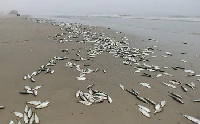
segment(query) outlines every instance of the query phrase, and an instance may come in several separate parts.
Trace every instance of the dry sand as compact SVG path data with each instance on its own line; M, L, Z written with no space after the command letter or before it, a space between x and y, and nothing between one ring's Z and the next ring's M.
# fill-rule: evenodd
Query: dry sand
M51 25L46 23L42 24L35 23L22 17L18 17L7 15L0 15L0 70L0 105L5 105L5 109L0 110L0 123L5 124L12 120L16 121L17 117L11 112L16 111L23 112L26 101L35 100L46 101L50 102L49 107L39 110L35 110L40 118L41 124L62 124L66 123L75 124L79 123L84 124L120 124L124 123L129 124L156 124L160 123L165 124L176 124L193 123L181 115L181 113L196 117L200 116L200 111L199 103L194 103L190 100L200 99L199 83L196 79L199 77L185 77L183 70L174 70L170 67L178 65L193 70L198 74L200 73L199 68L200 65L199 60L195 55L200 53L198 49L199 43L194 43L189 40L187 46L180 42L173 44L162 43L162 41L158 42L149 41L148 38L142 38L135 36L122 34L116 34L115 31L100 27L93 29L95 27L87 27L93 31L110 33L110 37L120 40L121 36L126 36L129 40L130 46L142 49L147 47L156 45L161 51L154 50L157 58L149 58L149 62L144 63L151 65L157 65L161 67L168 66L167 72L175 76L173 77L164 76L166 77L155 78L158 72L152 73L145 71L153 76L152 78L141 76L142 73L132 73L135 71L134 66L125 66L122 62L122 58L116 58L106 52L89 61L79 61L75 63L82 65L85 64L90 64L89 68L93 69L100 68L100 72L92 73L87 75L87 80L83 81L77 81L76 78L80 73L74 68L65 67L65 63L70 60L57 61L56 65L51 68L55 70L55 74L46 74L42 73L35 77L36 82L33 83L28 80L23 80L23 76L37 70L40 66L47 63L53 56L66 56L72 58L77 58L76 54L79 49L81 51L80 55L85 59L87 55L87 48L92 47L91 43L72 43L74 42L59 43L46 36L55 36L55 34L65 32L60 30L60 27ZM109 94L114 102L110 104L105 102L88 106L77 103L80 99L75 97L75 92L79 89L87 91L86 87L94 82L94 88L105 92ZM134 96L127 92L120 89L119 84L123 84L125 88L129 89L133 88L139 92L141 97L148 97L157 102L164 100L168 101L164 111L155 115L151 113L151 118L147 118L140 113L136 104L147 106L153 113L154 107L141 102ZM197 88L194 90L188 87L189 92L184 92L178 84L176 89L171 89L160 82L167 82L172 79L176 79L184 84L194 82ZM38 90L39 94L38 96L18 94L22 91L26 85L33 87L37 85L44 85ZM181 95L185 104L180 104L167 95L169 95L168 91L176 93ZM145 82L150 84L152 88L148 89L138 84L138 82ZM159 56L164 54L168 51L174 55L166 58ZM60 49L69 49L70 54L61 53ZM181 59L187 60L190 63L182 63ZM181 52L186 52L187 54L182 55ZM107 72L103 73L104 68Z

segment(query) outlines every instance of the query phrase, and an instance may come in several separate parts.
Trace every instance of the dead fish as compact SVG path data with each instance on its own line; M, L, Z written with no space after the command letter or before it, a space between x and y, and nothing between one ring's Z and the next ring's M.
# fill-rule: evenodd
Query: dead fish
M25 89L28 90L32 90L30 86L25 86Z
M93 93L92 89L90 87L88 91L91 96Z
M77 80L86 80L86 77L76 77Z
M188 89L186 87L185 88L183 84L181 87L185 92L188 92Z
M135 96L141 101L145 103L149 104L144 98L139 96L140 95Z
M195 72L191 70L184 70L184 72L194 74Z
M200 99L196 99L198 100L193 100L193 102L200 102Z
M191 84L187 83L189 84L184 84L186 85L194 90L194 88Z
M93 84L91 84L87 86L87 89L91 88L95 85Z
M156 104L155 106L155 110L157 110L161 108L160 104Z
M32 78L28 73L27 77L30 79Z
M173 99L182 104L184 104L184 103L180 98L173 96L171 96Z
M180 85L182 83L175 80L172 80L170 81L169 82L176 85Z
M29 101L26 103L33 105L40 105L41 103L41 101Z
M80 97L83 101L87 101L86 97L84 95L80 94Z
M32 92L23 91L19 93L22 94L32 94L34 92L30 91Z
M53 74L55 71L56 70L51 70L50 74Z
M146 83L138 83L145 87L150 88L151 88L150 84Z
M109 103L112 103L112 100L110 96L108 94L107 98Z
M185 117L189 120L191 120L193 122L197 124L200 124L200 120L194 117L186 115L182 115Z
M133 95L137 96L138 94L134 92L127 89L125 90Z
M10 124L14 124L14 121L11 120L9 123Z
M157 78L162 76L162 74L157 74L156 78L157 76Z
M33 124L33 123L35 119L34 112L29 121L29 124Z
M168 52L166 52L167 55L172 56L172 53Z
M35 82L35 79L31 78L31 81L34 82Z
M145 116L149 118L150 118L150 117L149 113L144 110L140 108L139 107L139 111Z
M80 95L81 90L78 90L75 95L75 97L79 97Z
M100 92L96 93L95 94L95 95L107 97L107 94Z
M41 88L43 86L36 86L34 89L36 90Z
M166 101L164 100L165 101L161 101L161 107L164 107L166 105Z
M28 121L28 117L26 113L24 113L24 120L25 124L28 124L29 120Z
M27 114L29 107L28 109L28 105L26 105L25 107L25 111Z
M175 93L169 93L172 94L174 96L179 98L182 99L183 97Z
M105 101L102 99L98 99L94 101L96 102L94 103L101 103Z
M48 107L49 102L47 101L45 102L44 102L34 108L38 109L41 109L47 107Z
M30 108L28 112L28 117L29 119L32 115L32 109Z
M81 103L85 105L92 105L92 103L87 101L79 101L79 103Z
M196 86L194 82L189 83L191 84L191 86L195 88Z
M138 105L138 107L149 113L151 112L149 108L148 110L148 108L141 105Z
M22 116L24 115L20 112L13 112L15 115L16 116L20 118L24 117Z
M160 109L155 110L154 114L159 113L163 111L163 108L158 108Z
M38 95L38 91L34 89L33 92L34 96L37 96Z
M149 98L145 98L148 102L155 106L157 104Z
M176 87L176 86L163 82L161 83L166 84L164 85L168 86L175 89Z
M133 89L131 90L138 95L139 95L139 92Z
M25 74L23 78L25 81L27 78L27 76Z
M120 83L120 88L123 90L125 90L124 86L121 84Z
M4 109L5 107L4 106L0 106L0 109Z
M39 124L39 118L37 114L35 112L35 123L38 124Z

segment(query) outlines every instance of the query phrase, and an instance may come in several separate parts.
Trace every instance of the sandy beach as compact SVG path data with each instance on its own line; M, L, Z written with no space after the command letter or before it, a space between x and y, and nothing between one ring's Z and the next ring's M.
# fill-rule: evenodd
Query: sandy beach
M35 109L34 106L29 105L32 109L39 116L41 124L62 124L66 123L75 124L79 123L84 124L120 124L124 123L129 124L170 124L192 124L193 122L182 116L182 114L192 116L199 119L200 115L199 102L192 102L200 98L199 83L198 79L200 65L200 49L199 51L200 42L187 41L173 42L169 43L155 40L151 37L142 38L134 35L126 34L104 27L87 26L81 25L78 29L84 32L96 32L96 36L101 37L108 37L114 41L126 41L130 45L124 44L120 45L139 49L143 51L148 47L151 52L143 58L135 57L139 64L133 63L130 65L123 64L124 58L112 56L117 52L109 53L108 49L104 51L92 58L88 57L88 52L100 43L94 42L79 42L84 40L84 36L61 29L64 26L56 26L46 23L37 23L23 17L18 17L11 15L0 15L0 82L0 104L6 108L0 110L0 123L5 124L12 120L17 124L17 119L24 123L23 118L16 117L13 113L15 111L24 113L24 109L27 101L49 101L49 107L41 109ZM82 99L74 96L78 89L88 92L87 86L94 83L93 89L106 92L112 99L112 104L106 100L103 102L90 105L84 105L77 102ZM49 67L56 72L52 74L42 72L36 76L34 76L35 82L31 82L30 79L23 80L24 75L32 74L32 72L37 71L39 67L46 64L55 56L60 57L68 57L64 60L55 60L57 65ZM139 92L139 96L152 99L157 104L164 100L166 101L166 105L163 107L163 111L158 113L154 114L155 109L153 105L144 103L128 92L120 88L121 83L125 89L131 90L132 88ZM86 74L86 80L81 81L76 79L80 73L75 66L71 68L66 66L67 62L75 63L84 69L89 68L93 70L100 69L98 71ZM18 93L24 90L25 86L35 87L36 86L42 86L38 91L37 97L31 94L26 95ZM159 71L144 70L139 73L135 72L140 66L144 66L144 64L152 66L159 66ZM139 110L137 104L151 109L150 118L145 117ZM176 93L183 97L184 104L181 104L172 98L170 93ZM182 84L173 84L177 88L170 88L161 82L171 83L168 82L172 80L176 80ZM138 82L142 82L150 84L151 88L144 87ZM192 82L195 84L194 89L185 85ZM185 70L190 70L194 71L193 75L189 75ZM183 91L182 86L183 84L188 90L188 92ZM64 49L68 49L67 53L60 51ZM150 74L151 77L144 76L144 73ZM59 37L55 37L55 35L65 33ZM160 77L155 77L159 74L163 75ZM81 57L87 60L80 60L80 57ZM78 37L71 38L71 35ZM182 67L183 69L175 68Z

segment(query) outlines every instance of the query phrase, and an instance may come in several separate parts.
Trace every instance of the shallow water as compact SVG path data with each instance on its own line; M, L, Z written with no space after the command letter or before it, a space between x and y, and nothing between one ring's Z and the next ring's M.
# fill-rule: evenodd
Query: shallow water
M67 22L74 23L79 23L87 25L98 26L108 27L113 29L143 37L152 38L156 39L160 41L169 42L184 42L191 41L198 42L200 37L200 18L198 17L133 17L128 15L118 16L117 15L111 16L107 16L103 15L105 16L41 16L44 17L49 18L54 20Z

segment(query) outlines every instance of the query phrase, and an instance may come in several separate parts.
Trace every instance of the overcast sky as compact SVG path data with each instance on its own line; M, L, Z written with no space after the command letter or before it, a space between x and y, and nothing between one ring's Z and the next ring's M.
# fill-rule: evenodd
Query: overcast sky
M19 12L23 14L38 15L86 15L117 14L124 14L139 15L143 16L146 15L152 16L151 15L157 16L155 15L169 15L196 16L200 16L200 0L54 0L56 1L50 0L0 0L0 11L8 12L10 10L15 9L19 11Z

